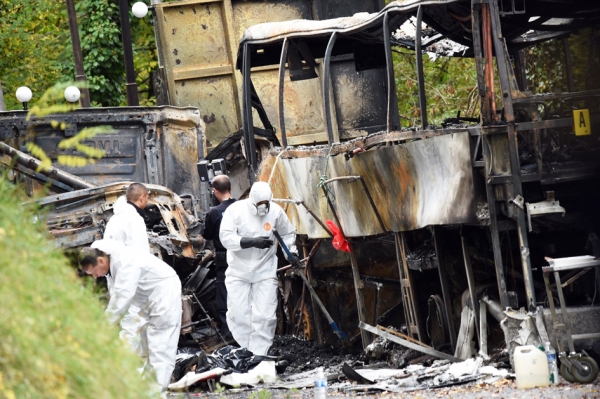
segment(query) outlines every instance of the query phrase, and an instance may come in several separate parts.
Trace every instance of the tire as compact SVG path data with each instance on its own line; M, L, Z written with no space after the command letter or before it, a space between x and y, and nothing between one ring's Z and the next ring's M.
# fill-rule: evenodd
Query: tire
M561 364L560 369L560 373L563 378L567 381L571 383L575 383L576 382L574 376L570 373L569 369L570 368L565 365L567 364Z
M569 370L575 381L583 384L587 384L593 382L597 379L599 371L598 365L595 360L589 357L583 357L579 358L579 362L587 369L581 373L574 365Z

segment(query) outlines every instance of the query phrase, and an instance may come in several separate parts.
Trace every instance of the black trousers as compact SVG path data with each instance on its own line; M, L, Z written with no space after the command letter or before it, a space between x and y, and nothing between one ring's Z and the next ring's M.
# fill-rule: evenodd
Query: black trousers
M222 334L228 334L229 330L226 319L227 307L227 290L225 284L225 272L228 266L226 259L226 252L217 252L215 255L216 277L216 306Z

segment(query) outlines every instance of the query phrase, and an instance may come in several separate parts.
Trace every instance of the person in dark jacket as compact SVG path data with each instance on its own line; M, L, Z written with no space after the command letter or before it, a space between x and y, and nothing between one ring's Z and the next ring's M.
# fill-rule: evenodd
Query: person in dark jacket
M225 284L225 272L228 266L226 256L226 250L221 243L219 236L221 222L223 214L228 207L236 201L231 195L231 184L228 176L224 175L219 175L212 179L212 186L215 196L220 204L210 208L206 215L202 235L207 240L212 240L215 248L216 284L216 304L221 326L221 332L227 338L231 337L226 318L227 308L227 292Z

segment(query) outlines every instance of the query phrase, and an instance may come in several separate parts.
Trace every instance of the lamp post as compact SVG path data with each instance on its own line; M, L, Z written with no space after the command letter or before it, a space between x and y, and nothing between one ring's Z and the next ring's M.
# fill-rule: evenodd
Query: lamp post
M77 23L76 13L74 5L74 0L66 0L67 9L69 22L71 39L72 41L74 58L76 73L76 80L79 81L87 82L87 78L85 74L83 63L82 53ZM86 108L90 107L90 98L88 89L84 88L80 103L81 107Z
M123 48L124 52L124 57L126 77L126 94L128 106L139 106L138 88L136 83L136 79L134 67L133 57L131 36L129 20L129 9L127 0L119 0L120 21L121 23Z
M5 111L6 111L6 107L4 99L4 93L3 95L2 85L0 81L0 112Z
M27 103L31 100L32 96L32 92L28 87L24 86L20 87L16 90L16 97L18 101L22 103L23 107L23 110L27 111L28 109Z

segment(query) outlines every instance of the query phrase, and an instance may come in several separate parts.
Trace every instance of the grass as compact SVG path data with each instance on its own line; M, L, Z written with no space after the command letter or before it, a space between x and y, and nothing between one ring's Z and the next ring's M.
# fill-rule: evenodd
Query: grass
M53 246L43 224L38 221L35 205L24 205L25 198L21 189L9 183L0 175L0 398L95 398L148 398L150 390L148 382L142 380L136 369L141 361L119 340L117 327L109 325L104 315L104 308L91 288L84 285L64 255Z

